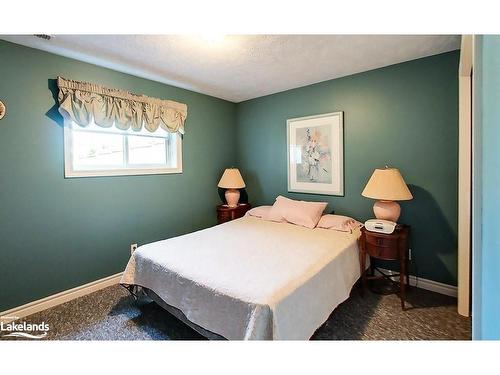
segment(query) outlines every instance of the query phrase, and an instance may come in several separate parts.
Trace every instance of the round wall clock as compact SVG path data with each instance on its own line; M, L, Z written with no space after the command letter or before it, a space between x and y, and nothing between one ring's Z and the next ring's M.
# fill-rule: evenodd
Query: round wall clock
M6 112L6 108L5 104L1 101L0 102L0 120L5 116Z

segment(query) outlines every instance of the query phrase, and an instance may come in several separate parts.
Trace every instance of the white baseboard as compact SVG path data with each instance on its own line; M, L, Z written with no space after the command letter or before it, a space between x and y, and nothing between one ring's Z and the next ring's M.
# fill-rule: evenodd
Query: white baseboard
M415 286L419 288L427 290L454 297L458 297L458 287L454 286L423 278L414 276L415 275L410 275L409 280L411 286ZM396 274L398 273L387 269L382 269L381 267L381 271L389 275ZM398 277L393 278L397 281Z
M7 323L47 309L89 294L112 285L118 284L122 276L123 272L122 272L73 288L29 303L1 312L0 313L0 320L5 323Z

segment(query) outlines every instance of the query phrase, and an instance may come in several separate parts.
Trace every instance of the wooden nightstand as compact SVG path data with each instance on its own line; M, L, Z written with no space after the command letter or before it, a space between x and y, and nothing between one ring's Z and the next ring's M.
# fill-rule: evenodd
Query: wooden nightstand
M220 224L239 218L243 217L247 211L251 208L251 204L245 203L247 204L238 204L238 206L232 208L226 205L221 205L217 206L217 218L218 224Z
M409 239L410 227L406 225L398 225L392 234L385 234L367 231L365 227L361 228L361 235L359 240L360 248L360 257L361 277L364 291L367 286L367 280L372 279L379 279L386 276L366 276L366 256L368 254L372 258L384 260L396 260L400 262L400 269L399 278L401 307L405 311L406 288L409 284L408 272L409 244ZM397 274L392 276L398 276Z

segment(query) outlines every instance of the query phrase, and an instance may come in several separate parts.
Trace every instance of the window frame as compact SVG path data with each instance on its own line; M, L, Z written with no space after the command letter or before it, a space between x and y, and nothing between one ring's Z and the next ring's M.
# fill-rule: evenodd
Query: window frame
M133 168L115 168L105 169L83 170L73 170L73 121L65 119L63 128L64 136L64 168L65 178L94 177L131 176L146 175L183 174L183 156L182 147L183 141L182 137L179 133L175 133L176 147L177 167L146 166ZM140 136L140 134L134 134L127 131L122 131L115 128L117 132L107 132L122 135ZM129 150L124 148L125 153ZM92 130L83 130L90 132ZM76 124L74 126L80 126Z

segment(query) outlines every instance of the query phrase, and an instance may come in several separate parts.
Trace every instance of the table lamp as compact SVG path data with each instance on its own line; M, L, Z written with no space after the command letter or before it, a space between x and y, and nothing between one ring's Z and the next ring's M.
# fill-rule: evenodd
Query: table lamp
M227 189L225 195L226 200L229 207L237 207L240 196L240 193L238 189L246 187L244 181L238 169L236 168L227 168L224 172L218 184L218 187Z
M368 198L377 199L373 207L374 213L377 219L389 220L396 223L401 213L400 205L396 201L411 200L413 197L406 184L400 172L397 168L391 168L386 166L384 169L375 169L362 193L363 196Z

